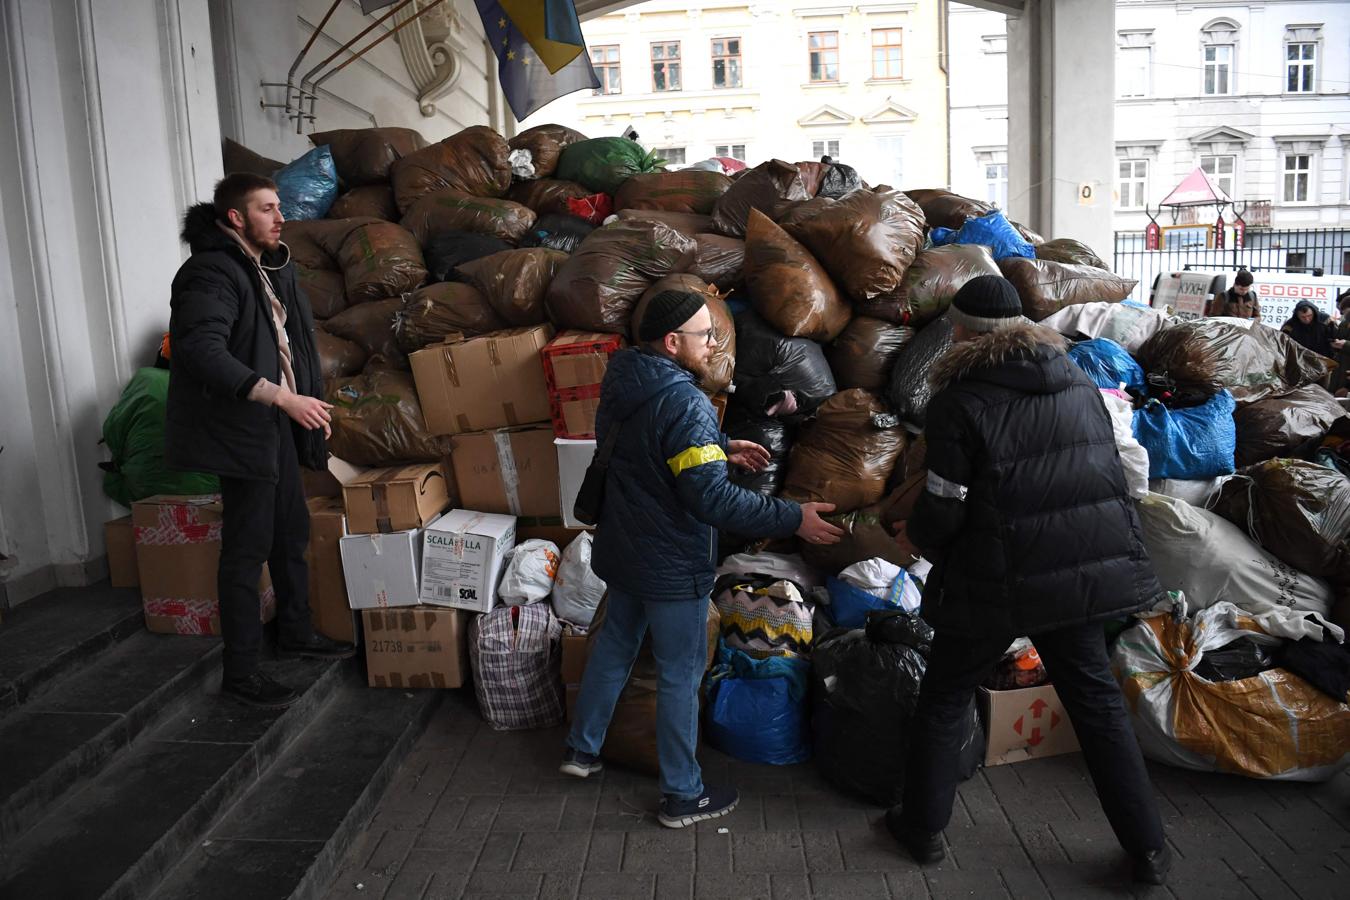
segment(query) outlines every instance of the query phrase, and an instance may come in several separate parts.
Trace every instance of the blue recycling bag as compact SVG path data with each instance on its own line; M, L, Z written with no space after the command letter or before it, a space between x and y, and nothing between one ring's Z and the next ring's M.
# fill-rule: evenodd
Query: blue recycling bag
M1233 473L1235 469L1236 430L1233 415L1236 403L1228 390L1222 390L1200 406L1171 410L1156 399L1150 399L1144 407L1135 411L1133 421L1134 437L1148 451L1151 479L1161 478L1203 480Z
M330 148L325 145L313 149L276 172L273 177L281 204L281 211L287 221L322 219L328 212L338 195L338 181L336 169Z
M718 661L708 676L709 705L707 715L706 737L714 747L740 760L771 765L788 765L804 762L811 755L807 711L809 661L799 657L774 657L759 659L719 643Z
M881 598L833 576L827 578L826 585L830 598L829 614L835 626L853 629L865 627L867 613L872 610L890 609L895 610L902 609L901 596L906 575L902 570L901 576L895 580L886 598Z
M1035 249L1007 219L1001 211L995 210L982 216L968 218L959 230L937 227L930 229L930 236L933 246L940 246L954 243L965 244L979 244L989 247L996 260L1012 257L1036 258Z
M1123 346L1107 338L1097 338L1076 344L1068 350L1068 355L1092 380L1099 388L1116 389L1123 383L1126 387L1141 391L1145 388L1145 375L1141 367Z

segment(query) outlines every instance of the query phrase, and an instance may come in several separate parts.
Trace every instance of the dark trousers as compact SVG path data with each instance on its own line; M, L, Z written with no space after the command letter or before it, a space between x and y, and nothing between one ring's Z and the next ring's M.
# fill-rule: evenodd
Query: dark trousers
M221 629L224 643L223 666L226 679L244 678L256 671L262 635L258 586L264 563L268 564L276 598L279 636L284 641L307 641L313 633L308 602L308 570L305 558L309 536L309 521L291 423L278 411L278 478L276 482L230 478L221 478L223 510L221 554L218 573Z
M1033 636L1033 642L1074 727L1102 807L1122 847L1133 856L1164 847L1164 835L1156 801L1118 684L1110 671L1102 626L1094 624L1066 628ZM908 825L930 832L943 831L950 819L957 786L957 762L963 717L972 696L1012 642L1010 637L970 639L937 633L920 692L906 772L903 809Z

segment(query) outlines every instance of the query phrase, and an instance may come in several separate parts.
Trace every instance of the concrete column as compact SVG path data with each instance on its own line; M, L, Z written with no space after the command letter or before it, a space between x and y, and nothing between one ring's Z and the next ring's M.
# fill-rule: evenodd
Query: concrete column
M1114 112L1115 0L1025 0L1020 16L1008 16L1008 138L1010 215L1048 238L1069 237L1082 240L1108 260L1113 249L1112 198L1115 177Z

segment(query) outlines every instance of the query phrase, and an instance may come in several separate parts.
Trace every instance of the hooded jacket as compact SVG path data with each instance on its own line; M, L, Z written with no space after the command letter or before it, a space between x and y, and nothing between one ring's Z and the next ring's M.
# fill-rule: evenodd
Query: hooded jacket
M279 427L292 426L300 464L310 468L324 468L327 454L322 433L297 426L281 410L246 398L260 378L282 384L276 327L258 268L242 247L220 229L211 203L193 205L185 214L182 237L193 253L176 274L171 289L170 348L171 373L167 401L166 460L170 467L244 479L277 481ZM321 398L322 381L310 305L298 287L288 247L264 254L262 260L279 300L284 305L297 393Z
M713 587L717 529L759 537L788 537L801 526L801 510L797 503L752 493L728 482L725 436L719 430L714 409L689 372L673 361L638 347L616 353L609 362L602 385L596 425L597 443L602 445L612 428L621 429L614 445L593 549L592 568L610 587L647 600L689 600L707 595Z
M939 631L970 637L1018 637L1122 616L1152 606L1163 593L1143 545L1141 524L1127 488L1110 421L1095 384L1067 357L1062 336L1030 323L991 333L955 346L936 363L930 377L936 390L927 414L928 479L908 526L909 537L934 565L923 594L922 616Z
M1321 311L1311 302L1304 300L1297 303L1292 316L1283 324L1281 331L1289 336L1300 345L1323 356L1332 357L1335 352L1330 343L1336 336L1336 329L1329 316ZM1298 317L1300 312L1305 309L1312 310L1314 314L1311 322L1304 324Z

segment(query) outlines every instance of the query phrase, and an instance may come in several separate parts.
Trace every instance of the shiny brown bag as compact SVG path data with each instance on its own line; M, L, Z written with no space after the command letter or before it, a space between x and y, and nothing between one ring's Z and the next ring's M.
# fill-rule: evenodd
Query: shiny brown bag
M824 269L809 251L756 208L750 214L746 240L745 277L752 305L763 318L784 335L822 341L832 340L842 332L851 317L851 308L840 294Z
M390 179L400 211L405 213L423 196L448 189L479 197L500 197L509 188L512 178L507 141L487 126L473 126L394 162L390 168Z
M859 389L851 389L834 395L820 406L814 419L800 434L789 455L787 474L780 496L799 502L825 502L835 504L834 515L843 515L877 503L886 493L887 481L907 442L905 431L877 394Z
M461 265L458 269L483 295L496 313L511 326L526 326L542 324L548 320L544 299L549 285L569 254L540 247L502 251Z
M394 334L399 347L406 353L411 353L431 344L440 343L456 332L466 337L473 337L509 328L508 323L498 315L480 291L468 283L444 282L426 286L407 296L395 317Z

